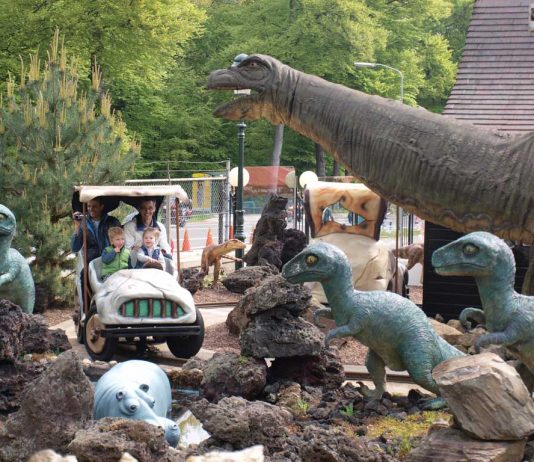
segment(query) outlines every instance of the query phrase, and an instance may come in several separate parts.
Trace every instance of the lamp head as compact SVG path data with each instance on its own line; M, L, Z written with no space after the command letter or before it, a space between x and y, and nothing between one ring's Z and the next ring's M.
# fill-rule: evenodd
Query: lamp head
M235 167L230 170L228 178L230 185L235 188L238 186L238 181L239 167ZM248 171L244 168L243 169L243 187L245 187L249 182L250 176Z
M354 63L355 67L371 68L375 68L376 67L376 63L362 62L356 62Z
M314 171L305 171L300 175L299 179L299 183L302 188L305 188L307 184L309 184L314 183L318 181L318 178Z

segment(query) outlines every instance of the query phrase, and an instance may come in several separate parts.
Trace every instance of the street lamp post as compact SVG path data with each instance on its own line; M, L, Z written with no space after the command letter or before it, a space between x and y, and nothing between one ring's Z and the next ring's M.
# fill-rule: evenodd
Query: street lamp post
M358 62L354 62L355 67L368 68L374 69L379 68L385 68L397 73L400 78L400 102L403 103L404 95L404 77L402 71L393 67L380 63ZM399 248L400 215L402 210L398 205L396 208L396 249ZM409 219L408 234L408 243L412 243L413 239L413 216L411 215ZM396 269L394 274L395 282L395 292L398 292L398 279L397 275L398 267L398 255L395 258Z
M359 62L354 62L355 67L376 69L374 68L385 68L397 73L400 78L400 101L403 102L404 90L404 77L402 71L393 67L383 64L379 63Z
M236 197L235 206L236 204L235 214L236 220L234 237L239 240L245 242L246 236L244 230L243 190L244 186L243 181L244 157L244 145L246 124L242 120L237 124L238 132L238 171ZM236 261L235 267L236 271L244 266L242 260L244 253L243 249L238 249L235 251L236 257L241 260ZM241 53L235 57L232 67L238 66L242 61L248 57L248 54ZM240 89L238 90L233 90L235 95L250 95L250 89Z
M304 171L299 177L299 183L302 189L305 190L307 185L318 181L317 175L312 171ZM307 221L306 217L304 213L305 233L307 242L309 243L310 233L308 219ZM301 198L302 205L304 205L304 197Z
M232 209L234 233L234 238L244 241L246 237L244 231L243 191L244 187L248 184L250 176L248 171L243 166L243 158L240 165L230 170L229 175L229 182L232 187ZM243 249L239 249L235 251L236 257L242 259L243 255ZM236 270L242 267L242 261L236 261ZM240 154L245 150L240 147ZM242 141L244 142L244 131Z

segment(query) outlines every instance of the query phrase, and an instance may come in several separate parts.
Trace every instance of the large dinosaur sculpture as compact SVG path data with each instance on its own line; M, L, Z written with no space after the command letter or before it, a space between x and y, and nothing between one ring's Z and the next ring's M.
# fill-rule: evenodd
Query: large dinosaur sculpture
M251 55L232 68L213 71L209 76L208 88L222 90L251 88L254 92L216 108L214 115L233 120L253 120L264 118L275 124L284 124L321 145L376 193L423 218L461 232L484 230L505 238L529 244L534 243L534 184L531 179L534 168L534 133L512 138L418 108L413 108L376 96L371 96L296 70L269 56Z
M20 306L23 311L30 314L33 312L35 299L35 288L34 283L28 262L17 250L10 247L16 230L16 219L12 212L6 207L0 204L0 297L11 301Z
M352 336L368 347L369 351L366 360L366 365L376 388L370 397L380 398L385 390L386 365L393 370L407 370L414 382L426 389L439 395L439 390L431 374L433 368L443 360L464 355L436 334L423 311L408 299L394 293L385 291L359 291L353 289L351 266L345 254L335 246L322 242L317 242L310 245L283 266L282 276L292 283L300 283L310 281L318 281L322 284L330 308L322 308L314 311L314 321L323 316L334 319L337 326L328 332L325 339L326 348L333 338ZM430 408L443 403L439 400L430 404Z
M457 275L474 277L478 287L483 309L465 308L460 315L460 320L465 326L470 318L486 325L489 333L480 337L475 344L477 350L492 344L505 345L528 369L528 375L521 365L517 368L532 392L534 388L534 297L519 294L514 290L515 272L515 263L512 251L504 241L487 232L474 232L460 238L435 251L432 256L432 263L437 273L444 276Z

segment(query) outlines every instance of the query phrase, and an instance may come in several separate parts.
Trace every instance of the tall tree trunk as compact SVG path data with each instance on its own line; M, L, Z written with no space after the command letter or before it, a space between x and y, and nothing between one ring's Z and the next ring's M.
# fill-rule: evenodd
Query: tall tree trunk
M315 143L316 168L316 173L318 177L324 177L326 176L325 165L325 156L324 151L321 145Z
M333 166L333 170L332 175L335 176L340 176L340 167L339 163L335 160L334 159Z
M280 124L275 126L275 132L274 139L273 148L272 152L271 165L276 167L280 166L280 162L283 144L284 128L284 124Z

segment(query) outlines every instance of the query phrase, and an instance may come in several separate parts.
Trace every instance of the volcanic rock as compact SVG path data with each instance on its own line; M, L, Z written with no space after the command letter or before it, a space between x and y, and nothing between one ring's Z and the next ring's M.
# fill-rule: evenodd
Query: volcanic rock
M344 369L337 351L332 349L327 350L323 349L320 355L316 356L296 357L283 358L279 357L274 360L268 370L269 382L283 379L290 380L306 386L321 386L327 389L339 389L346 379Z
M244 297L238 302L236 306L229 314L226 323L231 334L238 335L249 324L253 317L262 312L267 311L276 307L285 309L296 317L302 314L307 308L310 303L311 297L310 290L301 285L297 285L291 284L279 275L273 275L264 280L258 287L248 289Z
M85 426L92 416L93 398L94 391L92 385L83 372L82 364L74 352L70 351L60 355L55 362L51 363L45 371L25 388L20 399L20 407L18 411L11 414L0 432L0 461L10 462L20 460L25 460L32 454L40 450L49 448L61 452L65 452L76 431Z
M15 363L18 359L19 355L24 351L23 342L23 332L26 327L28 316L23 312L19 306L5 299L0 299L0 363L3 362Z
M288 435L288 426L293 420L291 413L285 409L259 401L250 402L240 397L225 397L216 404L209 404L205 399L196 403L192 403L191 412L202 422L204 429L212 435L211 440L221 444L230 444L233 449L241 449L260 444L264 445L267 451L271 453L282 449L286 443L285 441Z
M79 430L68 447L69 452L75 455L79 462L113 461L121 459L121 455L126 452L138 460L144 462L169 462L175 460L184 460L179 457L180 452L169 447L164 437L164 432L162 428L141 420L113 418L107 417L94 422L86 429Z
M265 278L274 274L278 274L279 272L276 268L269 266L247 266L239 269L229 274L226 278L222 280L222 283L227 290L234 293L244 294L247 289L259 285Z
M243 355L258 358L283 358L298 356L319 356L322 350L324 337L318 328L301 318L296 318L283 308L276 308L255 316L254 321L242 333L240 339L241 351Z
M204 370L204 374L201 385L202 395L210 401L216 402L226 396L240 396L248 400L252 400L260 396L266 384L267 372L267 367L264 360L259 360L239 355L233 352L225 352L223 353L215 353L207 363Z

